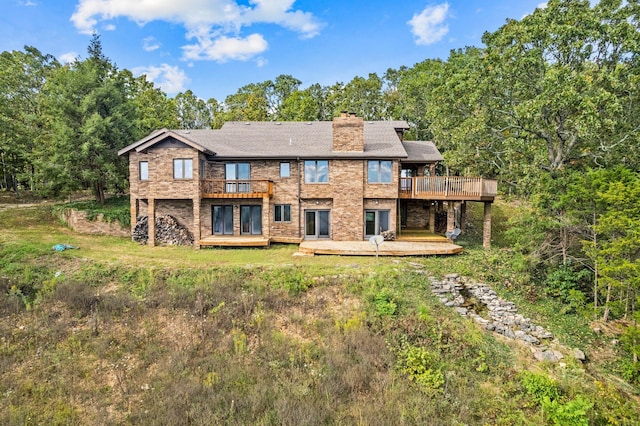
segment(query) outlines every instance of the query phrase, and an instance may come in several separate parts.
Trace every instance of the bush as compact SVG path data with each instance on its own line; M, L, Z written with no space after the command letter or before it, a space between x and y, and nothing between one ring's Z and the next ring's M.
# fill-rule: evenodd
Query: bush
M556 382L552 379L545 375L533 373L528 371L521 372L521 382L526 392L536 403L541 404L546 399L553 401L557 400L560 395L559 389Z

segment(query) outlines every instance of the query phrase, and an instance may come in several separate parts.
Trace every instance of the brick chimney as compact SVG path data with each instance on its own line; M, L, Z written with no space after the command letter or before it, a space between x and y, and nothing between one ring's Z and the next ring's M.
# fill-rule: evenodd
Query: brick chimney
M362 118L357 117L355 113L347 113L346 111L342 111L340 117L335 117L332 124L333 136L333 152L364 152L364 123Z

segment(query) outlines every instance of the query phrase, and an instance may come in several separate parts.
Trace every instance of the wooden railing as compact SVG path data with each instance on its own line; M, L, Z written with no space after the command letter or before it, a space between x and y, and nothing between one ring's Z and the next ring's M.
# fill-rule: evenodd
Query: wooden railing
M492 201L497 193L497 180L472 177L448 176L429 176L424 177L400 178L400 198L430 199L437 200L477 200L482 201L487 200Z
M273 194L273 182L269 180L233 180L205 179L200 182L202 198L252 198L271 197Z

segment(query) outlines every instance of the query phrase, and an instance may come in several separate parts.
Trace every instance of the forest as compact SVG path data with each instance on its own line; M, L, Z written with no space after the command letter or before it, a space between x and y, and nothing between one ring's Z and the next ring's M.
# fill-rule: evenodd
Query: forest
M528 286L539 296L561 300L567 313L625 325L619 342L626 356L618 371L627 382L640 386L640 330L637 304L640 294L640 0L601 0L594 5L588 0L549 0L548 5L519 20L508 20L501 28L482 37L483 46L471 46L452 51L446 60L430 59L411 65L326 86L315 84L305 87L294 76L284 75L242 87L222 100L203 100L190 90L170 97L143 76L134 77L130 70L118 69L103 50L99 35L93 35L85 58L63 65L56 58L32 46L0 54L0 190L19 195L26 190L52 199L88 189L100 203L108 195L127 192L127 163L116 151L158 128L219 128L226 121L304 121L329 120L341 110L353 111L366 120L406 120L411 128L406 139L433 140L445 157L442 173L472 175L498 179L501 198L522 207L523 213L510 218L508 234L514 272L518 271L518 285Z

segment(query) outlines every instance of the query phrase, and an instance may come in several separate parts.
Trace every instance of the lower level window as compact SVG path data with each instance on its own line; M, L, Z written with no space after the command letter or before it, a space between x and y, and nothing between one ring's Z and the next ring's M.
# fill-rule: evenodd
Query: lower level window
M291 220L291 206L286 204L282 204L284 205L275 205L275 210L274 221L277 222L290 222Z

